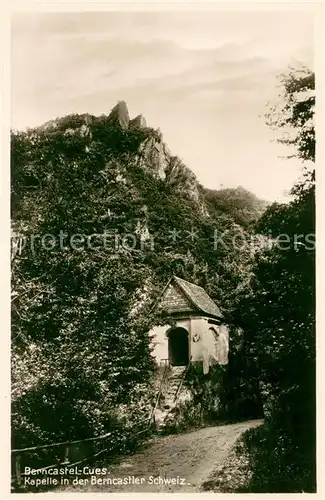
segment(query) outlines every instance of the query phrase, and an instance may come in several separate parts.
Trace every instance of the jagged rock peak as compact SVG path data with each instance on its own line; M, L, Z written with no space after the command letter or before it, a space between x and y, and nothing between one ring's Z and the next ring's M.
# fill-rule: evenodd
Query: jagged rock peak
M135 119L130 120L129 125L130 128L143 128L147 127L147 124L145 119L142 114L139 115L134 118Z
M128 110L127 105L125 101L119 101L116 105L112 110L108 117L108 120L117 124L123 129L127 129L129 125L130 119Z

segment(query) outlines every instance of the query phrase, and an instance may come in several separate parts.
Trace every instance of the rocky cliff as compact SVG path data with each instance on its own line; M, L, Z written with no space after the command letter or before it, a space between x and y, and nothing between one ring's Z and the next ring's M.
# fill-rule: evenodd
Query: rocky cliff
M148 125L144 116L140 114L131 119L126 101L119 101L111 110L109 114L97 117L89 114L77 115L70 115L49 121L36 130L51 134L62 134L68 136L74 141L85 138L85 148L86 154L98 139L109 147L114 149L114 154L119 154L122 150L128 157L129 166L134 161L157 180L165 183L181 194L185 194L195 201L201 214L208 217L223 214L235 219L238 224L246 226L256 222L266 208L267 204L249 192L240 187L235 189L210 190L201 186L195 175L183 162L179 157L173 155L164 140L160 129L155 129ZM127 166L125 171L119 173L115 181L126 182ZM106 130L104 135L102 129Z
M108 117L108 121L115 125L121 126L120 127L125 130L128 129L130 120L128 109L125 101L119 101L115 107L112 110Z
M170 183L176 184L177 183L193 198L200 203L200 190L196 177L183 163L178 157L172 155L170 150L164 141L163 136L160 130L154 130L148 127L145 118L141 114L130 120L127 104L123 101L119 101L111 111L108 117L108 123L118 126L125 131L140 130L149 132L141 143L137 151L138 161L143 168L149 170L155 177ZM202 211L207 212L203 205L202 203Z

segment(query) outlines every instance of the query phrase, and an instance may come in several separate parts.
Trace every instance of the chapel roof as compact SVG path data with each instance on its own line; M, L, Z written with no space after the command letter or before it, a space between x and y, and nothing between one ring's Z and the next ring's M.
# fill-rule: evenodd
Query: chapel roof
M162 301L172 288L179 293L180 291L186 301L186 302L179 300L171 304L167 304L167 312L174 313L189 311L199 311L211 317L222 318L223 316L217 304L214 302L203 288L195 284L175 276L173 276L166 286L162 296Z

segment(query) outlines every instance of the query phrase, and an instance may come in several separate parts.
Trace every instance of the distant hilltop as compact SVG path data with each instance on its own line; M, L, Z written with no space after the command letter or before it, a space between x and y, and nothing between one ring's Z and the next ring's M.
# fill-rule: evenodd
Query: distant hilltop
M134 119L130 120L130 118L126 102L124 101L119 101L116 105L111 111L108 117L108 121L120 126L124 130L131 128L146 128L147 126L146 121L142 114L138 115Z

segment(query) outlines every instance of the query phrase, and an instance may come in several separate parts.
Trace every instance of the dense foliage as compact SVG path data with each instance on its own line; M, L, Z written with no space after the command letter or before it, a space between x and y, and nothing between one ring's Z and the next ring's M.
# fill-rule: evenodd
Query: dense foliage
M301 72L291 72L283 78L284 95L282 105L271 110L267 120L280 128L280 141L296 148L296 155L306 162L302 180L292 188L293 200L287 204L275 204L269 207L259 221L258 230L265 234L272 234L274 239L271 247L257 254L254 266L250 293L242 296L237 311L237 319L244 331L247 346L244 353L254 363L264 404L265 426L248 434L246 440L250 453L253 475L249 490L255 492L292 492L315 491L316 455L315 332L315 195L314 179L315 141L313 117L315 99L314 92L314 75L306 69ZM292 131L288 133L288 126L294 127Z
M315 490L315 337L314 180L315 138L313 121L314 105L314 75L306 70L283 77L283 103L269 111L267 122L285 133L280 138L306 165L302 181L292 188L292 202L268 206L242 188L211 191L200 187L195 177L177 157L168 156L164 177L159 176L151 155L145 150L162 141L161 132L149 128L125 130L111 123L106 116L70 115L26 132L12 131L12 428L13 448L61 440L85 438L118 429L121 435L144 428L155 397L153 379L155 367L150 354L149 329L161 320L152 306L165 283L174 274L203 286L231 321L229 366L213 368L207 378L193 366L187 380L196 399L190 408L203 420L253 418L265 413L265 426L247 435L246 442L253 472L249 490L274 492L311 491ZM280 234L287 236L283 247L273 238ZM266 235L256 241L256 234Z
M267 202L260 199L252 193L240 186L236 188L226 188L218 190L214 190L203 188L208 207L211 212L217 215L222 213L231 215L237 223L243 226L252 228L253 226L259 219L267 207Z
M193 174L175 157L170 157L165 178L159 177L144 155L142 145L161 140L161 134L153 129L124 130L110 123L106 116L97 118L90 115L71 115L28 131L12 133L12 227L13 231L12 276L12 387L13 447L17 448L61 440L85 438L116 428L141 429L147 421L154 398L152 375L155 369L150 354L149 328L160 320L151 308L157 295L170 277L174 274L204 286L227 315L232 310L237 290L244 290L250 274L251 250L235 248L231 241L235 235L248 236L247 230L234 220L233 214L215 210L209 211ZM224 234L222 244L216 244L216 235Z

